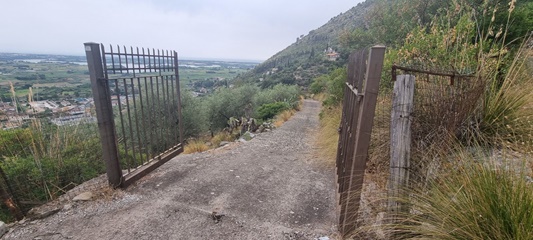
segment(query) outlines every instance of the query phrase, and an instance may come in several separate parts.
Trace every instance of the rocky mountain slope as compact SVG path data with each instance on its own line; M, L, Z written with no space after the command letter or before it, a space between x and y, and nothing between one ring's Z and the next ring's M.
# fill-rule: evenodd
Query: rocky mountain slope
M263 87L268 87L279 83L290 84L297 84L301 86L307 86L313 78L319 75L327 73L333 67L343 66L348 56L348 51L342 48L339 41L340 35L344 32L351 32L358 28L365 28L365 15L371 9L374 4L375 0L368 0L358 4L346 12L332 18L325 24L317 29L310 31L307 35L303 35L297 38L296 42L276 54L249 72L238 77L236 80L246 82L258 83Z

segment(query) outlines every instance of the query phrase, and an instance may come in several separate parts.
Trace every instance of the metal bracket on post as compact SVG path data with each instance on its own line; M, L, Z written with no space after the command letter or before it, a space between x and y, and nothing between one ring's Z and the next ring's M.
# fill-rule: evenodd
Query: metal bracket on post
M110 185L114 187L118 187L122 185L123 181L123 176L119 161L116 134L114 121L111 100L111 95L108 82L105 78L102 61L102 55L100 49L100 44L96 43L84 43L90 77L92 92L96 109L96 114L103 154L103 158L106 165L106 171Z

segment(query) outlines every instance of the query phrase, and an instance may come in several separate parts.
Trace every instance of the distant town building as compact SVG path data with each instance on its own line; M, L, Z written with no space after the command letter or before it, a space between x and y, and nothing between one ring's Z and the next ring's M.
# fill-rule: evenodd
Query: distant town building
M340 56L341 55L330 47L327 47L329 48L325 50L325 53L327 60L332 61L337 61L337 60Z

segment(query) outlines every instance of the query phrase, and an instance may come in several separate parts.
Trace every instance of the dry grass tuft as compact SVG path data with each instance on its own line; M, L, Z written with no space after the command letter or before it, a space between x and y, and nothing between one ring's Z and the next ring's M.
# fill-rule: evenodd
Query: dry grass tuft
M219 146L222 141L232 142L235 138L229 133L225 131L223 131L218 133L209 141L211 142L213 147L215 148Z
M340 124L342 113L342 106L338 105L339 106L328 108L323 108L320 119L319 131L317 132L316 141L315 145L318 147L318 151L317 151L319 159L323 160L323 163L331 167L335 166L338 145L339 135L338 129Z
M298 104L296 105L294 109L297 111L299 111L303 108L303 104L305 99L305 96L304 95L300 95L299 98Z
M295 114L296 110L286 110L277 115L276 116L274 119L274 126L276 127L280 127L284 123L287 121Z
M200 140L192 140L185 146L184 150L184 154L186 154L202 152L209 150L210 148L204 141Z
M484 145L510 148L516 151L525 152L531 152L533 149L533 140L532 136L533 130L533 80L531 67L527 64L533 57L531 51L524 47L517 53L509 69L501 79L500 74L495 68L485 74L489 79L488 88L483 100L482 113L471 132L471 141Z
M322 102L324 102L327 98L327 97L326 93L319 93L317 94L312 94L310 97L315 100Z
M117 197L121 197L125 194L123 190L118 188L116 189L115 189L108 185L106 185L94 191L94 199L102 200L106 201L110 201L117 198Z
M521 161L516 159L505 159L498 163L492 161L481 153L462 152L452 157L446 172L442 171L438 178L431 181L427 191L411 190L410 198L400 200L411 206L411 212L400 214L398 223L384 227L394 234L395 238L440 239L531 239L533 232L533 215L529 214L533 211L533 185L529 184L526 179L525 168L509 167Z

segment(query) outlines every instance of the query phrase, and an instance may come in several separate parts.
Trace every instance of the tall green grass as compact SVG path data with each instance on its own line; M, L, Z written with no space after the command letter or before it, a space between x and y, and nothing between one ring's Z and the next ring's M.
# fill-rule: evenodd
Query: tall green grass
M486 74L489 78L489 83L483 99L480 115L477 119L476 125L470 129L474 142L479 142L485 145L510 148L527 153L533 149L533 140L532 136L533 130L533 79L531 66L526 65L533 57L531 50L523 46L517 52L509 67L502 75L498 69L488 69Z
M396 223L382 226L388 233L391 239L511 239L533 239L533 185L527 181L528 170L525 159L516 159L508 158L501 161L495 161L485 156L481 157L464 152L448 159L447 171L431 181L427 190L408 190L410 193L407 198L398 199L411 207L411 211L394 216Z
M101 148L97 133L97 127L95 123L80 124L73 126L56 126L44 119L42 120L33 120L28 128L0 131L0 151L1 157L0 166L6 175L7 185L1 187L8 187L13 190L12 194L21 205L22 211L27 211L32 207L46 202L55 199L70 189L105 172L105 167L101 157ZM12 218L7 214L0 215L3 221L8 221Z

